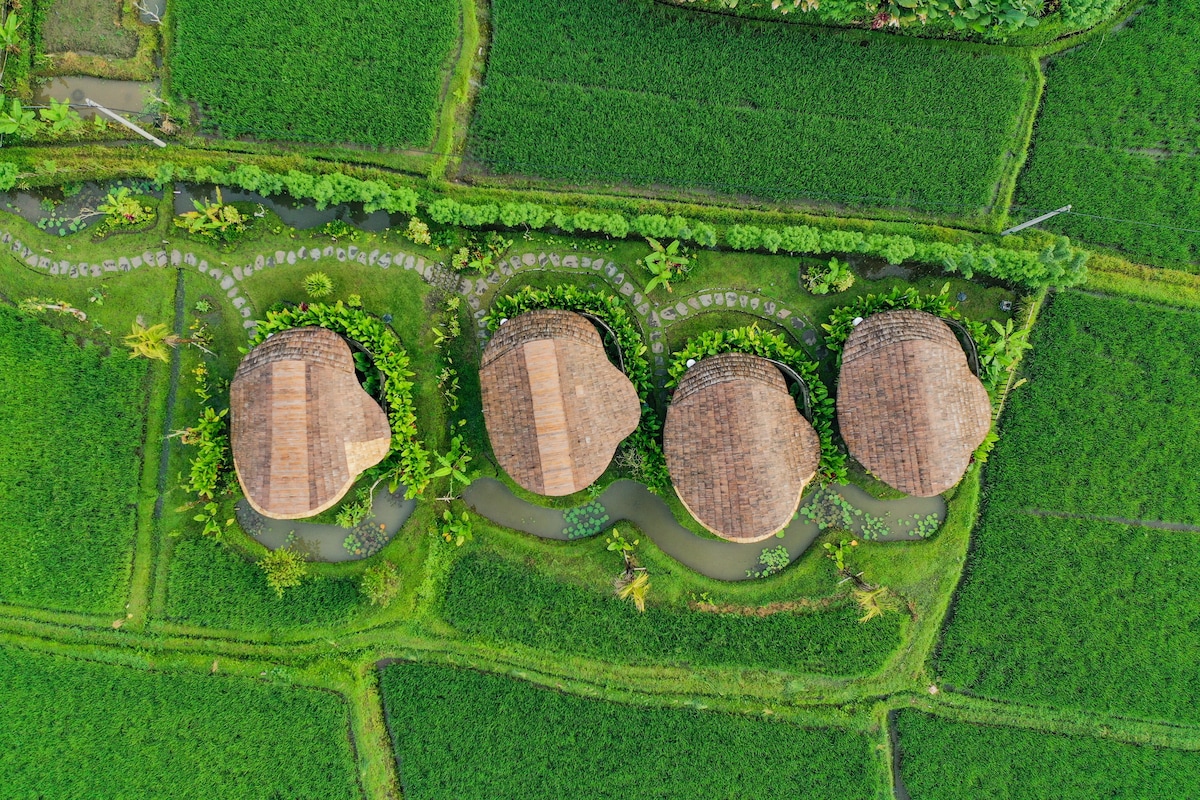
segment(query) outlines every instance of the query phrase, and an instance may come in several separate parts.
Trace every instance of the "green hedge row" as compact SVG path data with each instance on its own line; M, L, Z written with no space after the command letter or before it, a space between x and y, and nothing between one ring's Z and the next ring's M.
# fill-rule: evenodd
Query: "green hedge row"
M637 707L561 693L514 679L454 668L400 663L385 668L380 682L405 798L412 800L490 800L509 797L527 800L661 798L754 798L758 800L865 800L876 796L881 775L874 762L871 741L862 734L836 729L807 729L781 721L686 709Z
M867 233L854 230L818 228L806 225L779 226L729 225L722 233L711 223L690 220L679 215L643 214L629 217L618 211L574 211L527 202L469 204L443 197L427 205L426 210L435 222L463 227L552 228L567 232L579 231L603 234L612 238L624 238L630 235L679 239L708 247L723 245L735 250L795 254L861 254L881 258L893 264L912 262L936 265L948 272L969 278L979 275L1027 287L1070 286L1085 281L1087 252L1072 247L1064 236L1037 250L1013 249L969 242L918 241L905 234Z

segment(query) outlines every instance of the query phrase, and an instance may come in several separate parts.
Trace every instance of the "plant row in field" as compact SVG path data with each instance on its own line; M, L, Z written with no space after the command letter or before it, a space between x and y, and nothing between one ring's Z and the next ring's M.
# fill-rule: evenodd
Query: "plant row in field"
M990 205L1033 81L1030 65L1015 56L871 35L819 35L785 26L759 26L647 4L584 0L568 13L533 0L499 0L493 6L494 43L470 136L470 154L488 170L578 181L703 188L775 199L809 198L862 205L899 205L937 212L980 212Z
M1073 215L1058 216L1046 226L1082 240L1115 248L1158 263L1194 267L1200 259L1200 124L1196 109L1200 104L1200 53L1195 46L1200 0L1151 0L1123 31L1093 40L1051 61L1047 71L1047 87L1027 168L1018 185L1017 203L1039 209L1053 209L1071 202L1076 212L1152 224L1137 224Z
M866 735L837 729L808 729L780 721L682 709L636 707L565 694L505 677L440 666L397 664L384 669L381 684L405 797L414 800L471 800L475 798L521 797L530 800L570 797L621 798L633 796L674 797L831 798L872 798L881 776Z
M1200 555L1193 532L1121 524L1117 519L1200 523L1191 459L1200 441L1200 414L1193 399L1200 386L1200 371L1194 355L1200 345L1200 318L1192 313L1072 292L1058 295L1042 314L1024 373L1029 382L1012 391L987 473L987 505L978 523L954 613L943 638L937 668L951 686L994 698L1151 719L1200 721L1200 679L1194 665L1200 657L1200 615L1190 591L1200 586Z
M440 72L456 37L456 6L447 0L396 0L386 6L316 0L297 4L286 0L179 0L172 6L173 44L169 54L174 91L201 106L203 125L226 136L251 135L262 139L427 147L432 139L441 85Z

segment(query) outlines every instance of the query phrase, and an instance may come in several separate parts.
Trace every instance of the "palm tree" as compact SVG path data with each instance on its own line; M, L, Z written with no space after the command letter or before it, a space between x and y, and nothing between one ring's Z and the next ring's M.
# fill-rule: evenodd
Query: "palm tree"
M182 338L171 333L165 323L160 323L147 327L135 321L132 326L131 333L124 337L124 342L131 349L130 358L141 357L169 361L169 351L180 344L187 343L192 340Z
M618 597L623 600L631 599L640 613L645 611L645 603L650 587L650 581L648 575L645 571L638 571L632 579L620 583L616 591Z

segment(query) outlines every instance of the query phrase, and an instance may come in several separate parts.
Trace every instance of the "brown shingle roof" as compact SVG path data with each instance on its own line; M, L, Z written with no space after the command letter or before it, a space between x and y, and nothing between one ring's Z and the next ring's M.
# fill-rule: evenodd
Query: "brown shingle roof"
M804 487L817 471L821 447L815 430L799 413L778 368L766 359L739 353L727 353L702 359L686 371L681 379L668 409L664 433L664 448L669 472L680 500L700 523L717 535L733 541L756 542L769 537L786 527L797 510Z
M343 497L361 472L382 460L390 450L391 433L385 413L357 382L351 350L339 335L322 328L305 326L276 333L251 351L240 363L230 387L231 443L235 469L250 506L272 518L291 519L311 516L331 507Z
M884 482L913 496L933 496L950 489L962 478L973 453L985 437L991 425L991 405L985 388L970 370L960 344L950 328L936 316L920 311L906 309L876 313L857 325L845 343L837 396L837 410L840 429L851 455Z
M574 493L593 483L606 469L618 444L637 428L642 408L633 384L607 359L600 336L590 321L576 313L553 309L528 312L508 321L500 327L484 350L480 373L483 412L492 447L500 466L521 486L538 494L558 496Z

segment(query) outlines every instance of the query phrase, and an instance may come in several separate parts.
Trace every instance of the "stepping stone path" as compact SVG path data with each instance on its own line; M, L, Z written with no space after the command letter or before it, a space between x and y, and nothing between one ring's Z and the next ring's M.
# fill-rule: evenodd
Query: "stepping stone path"
M706 289L675 297L673 303L661 305L641 292L641 288L614 262L575 253L541 252L508 257L489 276L466 276L441 263L399 251L364 250L356 246L302 247L256 256L252 262L231 267L226 264L212 265L192 252L162 249L110 259L99 264L77 263L41 256L7 232L0 232L0 243L28 265L52 275L72 278L100 277L108 273L127 272L146 266L191 268L214 279L240 315L248 335L252 335L256 325L256 312L241 290L241 282L252 275L279 265L334 260L341 262L354 261L366 266L414 271L435 288L464 295L472 312L480 341L487 338L484 316L499 287L522 272L557 271L593 274L629 301L649 343L657 378L665 379L668 347L663 328L680 319L710 310L736 310L768 320L791 330L815 358L819 339L814 323L805 316L757 293Z

